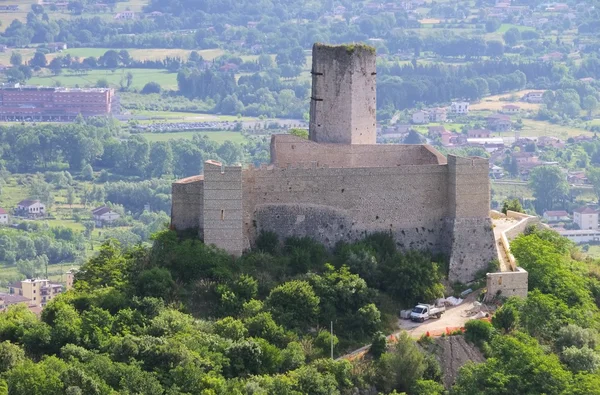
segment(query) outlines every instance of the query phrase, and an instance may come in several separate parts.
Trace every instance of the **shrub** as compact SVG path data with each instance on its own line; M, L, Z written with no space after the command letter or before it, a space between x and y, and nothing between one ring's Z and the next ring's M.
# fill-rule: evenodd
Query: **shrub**
M377 332L373 337L371 346L369 352L375 359L379 359L382 354L386 351L387 345L387 339L385 335L381 332Z
M467 341L471 342L480 347L484 344L482 343L489 341L493 333L493 326L489 322L480 320L469 320L465 325L466 332L465 333L465 337Z
M143 94L151 94L155 93L156 94L161 93L162 89L160 85L158 83L154 82L148 82L143 88L141 92Z
M273 255L277 252L279 245L279 240L277 234L273 232L269 231L261 231L259 235L256 240L256 249L262 252L268 253Z

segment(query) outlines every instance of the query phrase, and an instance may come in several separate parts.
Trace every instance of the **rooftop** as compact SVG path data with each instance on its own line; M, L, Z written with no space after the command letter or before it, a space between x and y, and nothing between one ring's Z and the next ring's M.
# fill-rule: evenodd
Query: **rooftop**
M569 215L566 211L562 210L558 210L560 211L546 211L544 212L544 216L559 217L568 217Z
M4 209L0 208L0 215L7 214L8 214Z
M564 231L559 231L559 234L563 236L567 236L586 235L600 235L600 231L596 230L562 230Z
M22 296L9 294L5 293L0 293L0 300L3 300L6 305L14 304L19 303L25 303L30 302L30 299L26 298Z
M40 203L41 203L40 200L31 200L27 199L20 201L17 205L19 206L28 207L35 204Z
M11 86L1 86L0 91L22 91L26 90L33 91L40 91L63 92L105 92L111 90L110 88L79 88L57 87L34 86L30 85L19 85L18 84Z
M95 215L99 216L112 212L112 209L106 206L102 206L92 210L92 214Z
M598 214L598 211L590 207L586 206L585 207L581 207L574 210L574 213L585 214Z

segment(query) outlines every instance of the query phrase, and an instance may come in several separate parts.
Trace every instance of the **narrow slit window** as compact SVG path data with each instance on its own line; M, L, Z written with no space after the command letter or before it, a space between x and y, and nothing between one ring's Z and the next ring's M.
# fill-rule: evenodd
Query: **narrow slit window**
M221 221L224 221L224 216L225 218L224 211L224 210L221 210Z

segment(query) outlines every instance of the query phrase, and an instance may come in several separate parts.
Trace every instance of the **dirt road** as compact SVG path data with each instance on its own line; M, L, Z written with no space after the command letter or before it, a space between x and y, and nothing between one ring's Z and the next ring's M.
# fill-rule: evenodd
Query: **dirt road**
M440 319L432 319L428 320L423 323L416 323L409 320L399 319L399 327L400 329L409 333L411 337L418 338L429 332L431 336L439 335L441 332L445 332L447 328L452 329L463 327L468 320L473 318L473 315L469 315L469 311L473 310L475 307L473 303L476 301L478 293L472 293L466 297L464 301L460 305L447 308L447 309Z

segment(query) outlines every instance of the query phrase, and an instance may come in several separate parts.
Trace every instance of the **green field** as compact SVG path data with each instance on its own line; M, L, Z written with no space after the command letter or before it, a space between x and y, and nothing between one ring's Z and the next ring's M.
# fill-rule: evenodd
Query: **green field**
M137 89L141 89L149 82L157 82L164 89L177 89L177 73L170 73L166 70L144 69L120 69L114 72L107 70L94 70L90 71L85 74L63 74L58 76L50 75L33 77L27 83L31 85L54 86L58 81L62 86L69 87L94 87L99 79L106 79L111 87L119 88L122 80L125 82L126 75L130 72L133 74L132 88Z
M163 119L171 121L189 122L206 121L237 122L235 121L256 121L258 118L248 117L239 117L231 115L218 115L205 113L185 112L157 111L141 110L133 110L130 112L134 115L150 117L154 119Z
M136 60L160 60L166 57L178 57L183 59L187 59L192 51L184 49L137 49L127 48L126 50L129 52L131 57ZM50 54L46 56L48 60L52 59L55 55L62 55L69 54L73 57L85 58L90 56L99 57L103 55L107 51L112 49L110 48L70 48L59 54ZM220 49L210 49L206 50L198 50L197 52L206 60L212 60L222 55L224 51ZM119 51L122 49L117 49L115 50Z
M600 258L600 245L590 245L589 248L589 250L584 254L594 259L596 259Z
M240 132L221 131L207 132L185 131L184 132L164 133L142 133L140 135L145 137L148 141L154 142L165 141L176 139L192 139L193 136L197 134L207 136L212 140L220 144L228 140L233 142L242 144L246 142L245 138Z
M509 29L514 28L518 29L520 31L533 30L534 32L535 28L527 26L523 26L514 24L502 24L498 30L497 29L496 33L500 33L502 34L509 30Z
M581 128L552 124L548 122L527 119L523 119L523 128L520 132L520 136L527 137L554 136L566 140L566 139L583 134L591 134L591 132Z

